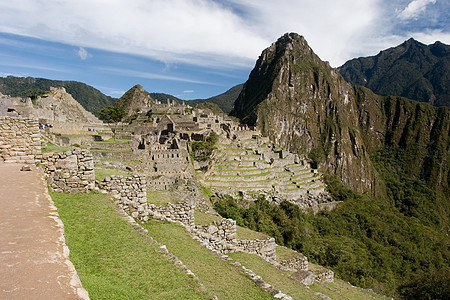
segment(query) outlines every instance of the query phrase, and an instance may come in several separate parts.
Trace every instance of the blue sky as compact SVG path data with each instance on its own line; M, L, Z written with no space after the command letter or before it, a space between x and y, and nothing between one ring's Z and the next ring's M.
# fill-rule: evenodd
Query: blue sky
M168 93L184 99L206 98L223 92L237 84L245 82L261 51L286 32L296 32L303 35L316 53L335 67L354 57L374 55L383 49L395 46L412 37L428 45L438 40L450 45L450 0L289 0L127 0L16 0L0 2L0 76L28 76L62 80L74 80L84 82L114 97L119 97L135 84L141 84L147 91Z

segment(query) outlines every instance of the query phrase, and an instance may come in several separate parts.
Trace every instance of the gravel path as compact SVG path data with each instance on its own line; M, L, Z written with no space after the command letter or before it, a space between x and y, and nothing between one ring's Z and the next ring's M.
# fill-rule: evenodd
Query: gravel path
M89 299L88 294L82 287L76 271L69 259L69 250L65 244L64 233L64 228L42 179L42 172L33 166L30 171L21 171L21 164L0 163L0 299Z

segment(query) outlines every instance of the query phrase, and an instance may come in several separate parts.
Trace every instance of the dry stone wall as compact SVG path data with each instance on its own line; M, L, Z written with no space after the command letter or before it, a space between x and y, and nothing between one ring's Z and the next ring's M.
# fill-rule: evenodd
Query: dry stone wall
M175 204L169 203L165 206L160 206L158 207L154 205L150 205L151 214L155 217L164 218L169 219L173 221L178 221L182 223L187 226L194 226L194 208L191 204L184 202L179 202Z
M20 163L34 163L35 156L41 153L40 135L38 122L35 120L18 117L0 117L0 159L5 162Z
M83 192L88 192L95 188L95 182L94 163L92 155L89 151L85 149L75 148L74 150L70 151L54 153L46 153L38 155L36 157L42 168L47 179L47 184L53 191L74 193Z
M285 269L294 271L301 270L308 270L308 261L306 257L304 256L300 256L299 254L299 256L284 260L279 263L285 268Z
M103 181L98 183L99 188L110 193L117 206L125 211L134 218L140 221L147 221L149 217L149 206L147 202L146 181L144 176L135 175L126 177L126 176L113 175L110 177L106 177Z
M258 239L252 240L237 240L236 243L237 251L255 254L267 259L276 259L276 244L274 238L270 238L263 240Z

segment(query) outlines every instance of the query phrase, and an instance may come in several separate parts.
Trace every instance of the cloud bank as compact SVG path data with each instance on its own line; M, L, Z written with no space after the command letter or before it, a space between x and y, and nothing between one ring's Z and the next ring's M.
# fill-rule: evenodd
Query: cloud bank
M398 14L398 17L403 20L407 20L412 19L417 17L423 12L424 12L429 4L435 4L437 0L414 0L409 3L407 7Z
M0 32L22 35L71 45L77 48L80 60L90 57L85 48L97 49L142 56L160 61L168 65L185 63L207 67L236 68L247 68L252 66L262 50L286 32L296 32L305 36L311 46L322 59L330 61L334 67L359 54L373 54L386 47L395 45L410 37L411 32L395 32L395 19L410 20L424 13L430 4L435 4L437 0L415 0L406 5L394 7L398 13L388 13L393 5L390 0L324 0L320 1L302 0L239 0L113 0L109 1L99 0L48 0L44 1L26 0L0 1ZM448 31L434 27L432 30L415 32L427 37L443 37L448 44Z

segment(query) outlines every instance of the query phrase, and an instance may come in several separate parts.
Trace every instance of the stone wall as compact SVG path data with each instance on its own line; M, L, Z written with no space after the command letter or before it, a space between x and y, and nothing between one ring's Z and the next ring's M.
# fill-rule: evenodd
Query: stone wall
M46 177L48 186L54 191L75 193L82 192L88 192L95 188L95 181L94 164L92 154L86 149L75 148L73 151L69 151L56 153L46 153L35 156L40 163Z
M113 175L98 183L99 188L104 190L110 193L117 206L123 209L134 218L143 222L148 221L150 215L157 219L165 219L176 222L178 221L182 223L186 226L190 226L194 225L194 209L192 205L185 202L179 202L175 204L169 203L165 206L157 206L147 203L147 186L145 176L134 175L128 177Z
M186 226L194 226L194 207L190 204L186 202L179 202L175 204L169 203L165 206L160 206L158 207L154 205L149 205L150 214L157 218L163 218L168 219L174 221L178 221L182 223Z
M308 270L308 261L306 257L302 255L299 255L297 256L289 259L283 260L279 263L286 269L294 271L303 270Z
M0 160L7 162L30 163L28 164L34 163L35 156L41 153L40 135L38 122L35 120L18 117L0 117Z
M237 247L236 251L239 251L249 253L256 254L264 258L271 259L276 259L276 244L274 238L270 238L263 240L258 239L252 240L236 240L236 247Z
M121 208L134 218L140 221L147 221L149 217L149 206L147 202L146 181L144 176L135 175L127 177L117 175L113 175L110 177L106 177L103 181L98 183L99 188L110 193L116 205Z

